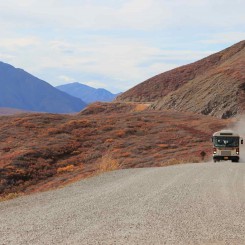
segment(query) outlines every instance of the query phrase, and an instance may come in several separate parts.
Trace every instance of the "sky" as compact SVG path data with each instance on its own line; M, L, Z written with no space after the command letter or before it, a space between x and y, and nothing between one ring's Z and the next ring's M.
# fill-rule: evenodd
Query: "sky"
M54 86L75 82L86 84L97 88L102 87L115 93L124 91L153 76L179 66L196 61L245 39L245 0L120 0L10 0L6 1L0 0L0 60L16 67L21 68Z

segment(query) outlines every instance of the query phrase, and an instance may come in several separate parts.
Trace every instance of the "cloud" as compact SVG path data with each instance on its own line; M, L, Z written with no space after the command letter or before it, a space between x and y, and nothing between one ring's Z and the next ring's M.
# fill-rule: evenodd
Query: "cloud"
M245 2L241 0L219 0L215 1L207 0L124 0L85 0L81 1L73 0L68 1L64 0L40 1L36 0L10 1L0 1L0 20L1 36L0 43L1 49L0 58L39 76L43 79L53 84L76 81L87 82L94 81L119 90L125 90L154 75L187 63L195 61L223 48L224 44L229 44L237 42L244 38Z
M40 40L36 37L34 37L30 36L32 37L15 38L1 38L0 41L0 45L2 48L11 49L11 50L20 48L24 48L29 47L34 45L38 45L40 44Z
M58 75L58 79L67 83L71 83L75 81L75 79L64 75L60 75L59 77Z
M166 50L152 46L152 45L142 40L138 40L127 38L123 38L100 36L94 36L89 38L89 42L78 39L76 43L68 40L51 40L26 38L22 40L16 39L3 39L0 43L5 44L6 50L15 50L14 54L16 58L13 62L14 66L21 67L34 74L41 74L42 79L57 85L65 82L69 83L75 81L90 82L91 78L86 81L81 81L82 74L95 74L101 78L99 82L107 86L113 81L118 83L114 87L118 87L119 90L125 90L150 77L178 66L204 57L211 53L206 51L178 50ZM52 77L52 81L47 75L47 70L52 70L56 71L56 75ZM17 45L22 46L19 49ZM94 79L91 81L99 81Z
M14 21L21 18L21 22L29 26L40 26L45 25L54 28L62 26L64 28L89 28L101 29L122 28L139 29L152 28L158 25L162 25L167 17L169 12L161 2L157 0L132 0L118 1L120 4L110 1L106 4L109 1L103 1L103 5L100 1L82 1L78 2L74 0L68 2L55 0L51 1L24 1L10 0L9 2L0 2L0 9L4 9L5 11L0 11L0 14L2 12L2 20L7 19L11 25L15 22L17 26L22 24Z
M217 33L210 36L205 40L200 41L203 43L210 44L224 44L231 43L233 44L242 40L245 40L245 32L227 32L223 33Z
M0 54L0 58L1 62L3 60L6 62L12 62L15 58L15 56L4 52L1 52Z
M90 40L89 44L78 45L70 45L66 44L65 47L73 50L73 56L60 57L59 64L45 61L45 65L51 67L62 65L68 69L79 70L82 72L86 72L100 74L100 76L107 77L120 81L124 81L139 82L144 80L150 76L177 66L181 60L184 65L188 60L193 61L208 55L210 52L176 51L163 50L151 46L143 42L126 39L120 39L101 37L99 38L95 37L94 40ZM173 61L179 61L174 64ZM142 66L142 63L147 65Z
M92 87L97 88L105 88L107 85L106 84L99 81L90 81L83 83L85 84Z
M243 25L245 18L243 11L245 8L245 2L241 0L228 1L220 0L215 1L207 0L170 0L136 0L114 1L80 1L72 0L68 2L59 0L47 1L26 0L22 1L14 0L0 2L0 18L2 22L14 28L19 27L23 28L30 27L45 27L50 30L54 29L58 31L62 28L98 30L124 29L143 30L160 30L168 28L193 27L198 28L208 27L213 28L223 27L224 28L239 26Z
M202 32L204 28L211 31L214 30L218 31L218 28L223 28L225 29L238 27L243 28L243 24L245 21L245 15L243 14L245 7L245 2L242 0L236 0L232 1L224 0L218 0L214 1L210 0L183 0L181 1L177 0L173 0L168 2L168 7L170 12L174 13L174 16L171 17L171 22L170 26L174 27L175 26L190 28L198 28L198 31Z

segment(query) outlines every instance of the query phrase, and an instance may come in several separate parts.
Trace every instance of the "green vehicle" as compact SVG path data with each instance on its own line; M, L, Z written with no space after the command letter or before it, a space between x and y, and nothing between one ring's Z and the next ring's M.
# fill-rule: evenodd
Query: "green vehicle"
M223 130L214 133L212 138L213 146L213 161L215 162L223 160L230 160L233 162L239 162L240 156L240 147L242 143L243 145L243 140L240 136L240 135L232 131L228 130Z

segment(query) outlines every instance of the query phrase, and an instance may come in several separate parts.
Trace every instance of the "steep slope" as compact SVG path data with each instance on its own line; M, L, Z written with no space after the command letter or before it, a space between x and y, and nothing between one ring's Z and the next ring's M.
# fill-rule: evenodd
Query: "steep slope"
M244 97L245 87L245 41L242 41L222 51L194 63L171 70L154 77L140 84L117 97L116 101L154 102L152 108L157 109L173 109L186 111L190 111L227 118L240 112L245 108L245 101Z
M195 78L182 86L177 90L169 94L162 99L156 102L152 106L152 108L159 109L175 109L179 111L189 111L215 116L222 118L227 118L244 112L245 108L245 42L243 42L243 49L242 49L217 67L208 71L203 75Z
M0 62L0 107L7 107L25 110L34 111L46 112L59 113L66 113L77 112L83 109L86 105L84 102L65 93L58 90L47 83L35 77L21 69L17 69L10 65L2 62Z
M73 96L81 99L87 103L87 104L100 101L101 102L110 102L114 100L117 95L115 94L113 94L107 90L101 88L97 89L94 88L77 82L75 83L67 84L55 87L62 91Z

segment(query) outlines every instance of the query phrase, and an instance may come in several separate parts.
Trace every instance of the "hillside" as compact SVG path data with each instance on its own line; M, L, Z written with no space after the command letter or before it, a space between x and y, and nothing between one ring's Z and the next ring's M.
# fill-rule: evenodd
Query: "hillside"
M116 98L117 94L113 94L107 90L102 88L96 89L92 87L76 82L74 83L73 83L62 85L55 87L62 91L75 97L82 99L85 103L89 104L95 102L110 102L114 100Z
M0 116L10 115L14 115L19 114L26 113L28 112L16 109L10 108L0 107Z
M187 162L196 162L204 160L200 157L201 150L206 152L206 160L210 158L212 146L209 137L215 131L223 128L233 121L217 119L213 117L166 111L149 111L145 105L130 103L94 103L77 115L30 114L0 117L0 197L10 193L28 193L58 187L82 178L113 169L136 168L140 167L163 166Z
M153 102L152 109L172 109L180 111L188 111L225 118L233 116L244 111L245 107L245 50L245 40L238 43L220 52L214 54L194 63L180 67L156 76L136 86L118 97L116 101Z
M71 96L65 93L60 91L49 84L35 77L21 69L14 68L13 66L0 62L0 107L6 107L30 111L48 112L57 113L66 113L77 112L83 109L86 105L84 102L77 98Z

